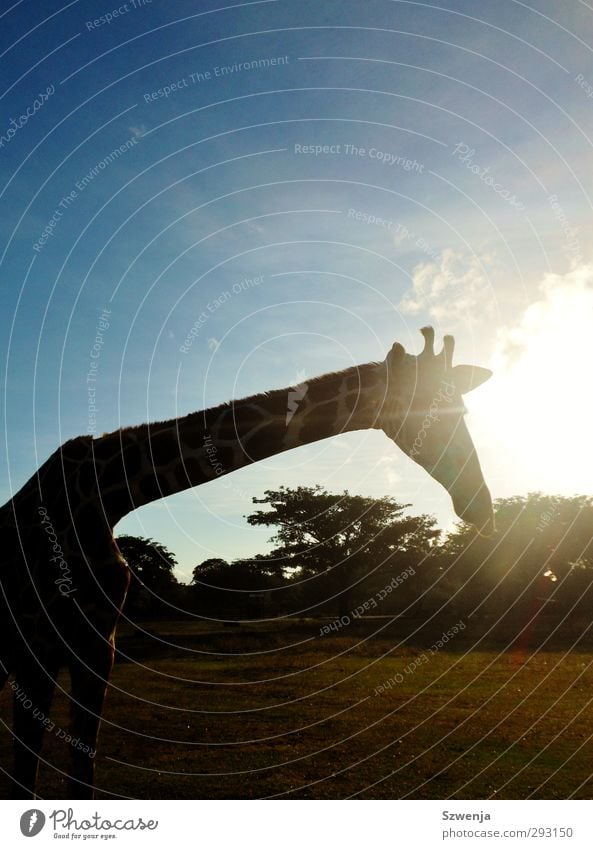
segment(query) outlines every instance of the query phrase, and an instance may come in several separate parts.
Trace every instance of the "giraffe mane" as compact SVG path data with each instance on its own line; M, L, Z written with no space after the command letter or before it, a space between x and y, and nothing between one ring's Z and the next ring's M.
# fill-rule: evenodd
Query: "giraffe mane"
M202 410L192 411L175 419L146 422L134 425L121 427L115 431L103 434L103 436L112 436L124 432L133 435L148 427L152 429L169 426L174 421L188 423L195 420L206 412L216 415L239 406L255 404L261 399L271 399L276 393L285 405L284 393L295 386L307 384L307 391L314 391L316 387L322 385L326 391L335 384L336 390L343 380L350 375L355 376L358 382L360 373L377 367L382 363L373 361L369 363L331 372L301 381L300 384L294 384L246 396L236 400L229 400Z

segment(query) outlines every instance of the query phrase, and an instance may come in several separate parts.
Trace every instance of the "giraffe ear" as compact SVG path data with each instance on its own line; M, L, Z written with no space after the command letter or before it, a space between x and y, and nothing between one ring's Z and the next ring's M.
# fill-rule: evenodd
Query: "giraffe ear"
M479 386L492 376L492 371L488 369L476 366L462 365L457 365L450 372L453 383L460 394L466 394Z

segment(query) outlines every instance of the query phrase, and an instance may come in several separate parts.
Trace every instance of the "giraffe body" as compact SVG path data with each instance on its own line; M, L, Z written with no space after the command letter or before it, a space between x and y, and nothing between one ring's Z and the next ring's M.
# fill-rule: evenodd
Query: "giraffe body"
M85 467L92 462L92 439L84 437L63 444L0 512L1 539L3 545L0 652L0 684L13 672L15 768L13 774L13 793L18 799L34 794L39 751L58 671L67 666L71 679L72 712L70 734L79 744L71 747L72 765L69 797L87 797L93 782L96 742L106 684L113 663L115 626L129 583L129 569L118 551L110 529L91 495L82 496L82 479Z
M41 744L58 670L65 666L70 671L72 704L70 798L92 796L96 745L105 692L113 663L115 630L129 583L129 570L114 541L113 529L119 520L135 508L208 481L269 456L346 431L379 428L450 491L457 513L487 532L492 530L492 504L463 416L461 395L490 376L484 369L451 365L453 340L447 336L442 354L434 355L432 329L424 329L425 349L419 356L410 356L396 343L383 363L371 363L315 379L307 383L225 404L183 418L121 430L98 438L82 437L65 442L0 511L1 570L0 575L0 686L13 674L15 762L13 773L14 794L17 798L34 797Z

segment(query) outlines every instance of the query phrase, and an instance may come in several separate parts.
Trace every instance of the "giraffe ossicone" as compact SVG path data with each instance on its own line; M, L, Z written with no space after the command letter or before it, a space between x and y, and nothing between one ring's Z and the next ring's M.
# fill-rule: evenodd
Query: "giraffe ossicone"
M13 791L16 798L34 797L41 746L58 670L65 665L70 672L72 723L69 746L72 758L69 798L92 797L97 737L108 679L113 664L115 630L129 583L129 570L114 541L113 530L118 521L135 508L211 480L270 456L345 432L364 429L381 430L450 492L456 513L486 534L493 530L492 503L464 417L462 395L486 380L491 373L477 367L452 365L454 340L446 335L441 353L434 354L434 330L424 327L424 351L411 356L396 342L383 362L373 362L309 380L304 384L264 393L171 420L122 429L98 438L80 437L64 443L0 511L0 535L3 557L0 573L0 686L14 673L14 748Z

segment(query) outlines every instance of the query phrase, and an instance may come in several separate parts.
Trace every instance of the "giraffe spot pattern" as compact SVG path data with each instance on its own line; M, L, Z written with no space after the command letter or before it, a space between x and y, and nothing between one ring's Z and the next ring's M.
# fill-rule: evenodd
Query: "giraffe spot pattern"
M239 443L244 454L251 461L261 459L275 453L281 449L286 430L285 426L277 423L273 423L263 427L256 432L243 442Z
M318 439L322 439L332 435L336 432L334 421L337 415L338 405L337 401L332 401L317 406L309 413L305 415L303 424L299 433L300 440L306 443Z

